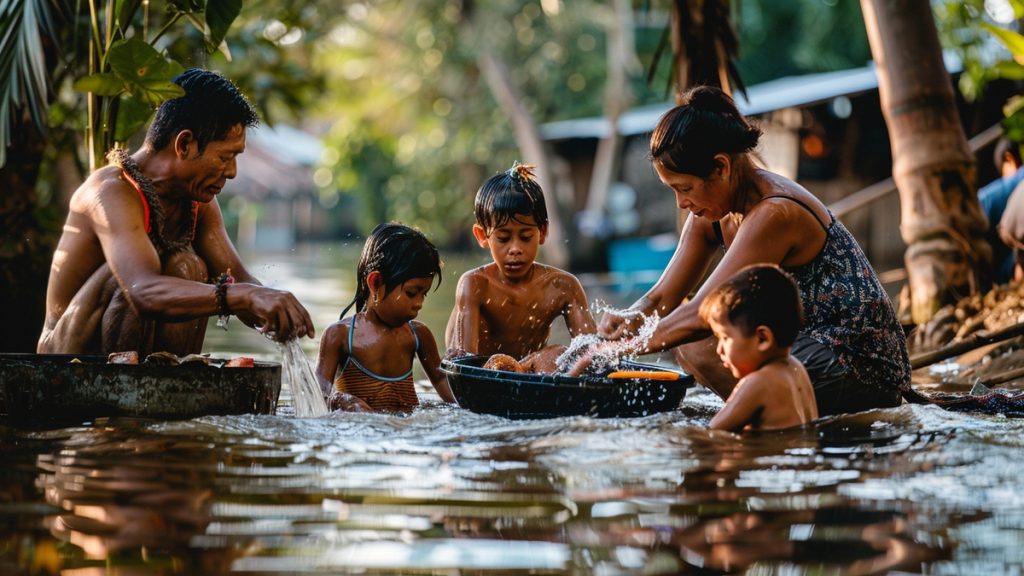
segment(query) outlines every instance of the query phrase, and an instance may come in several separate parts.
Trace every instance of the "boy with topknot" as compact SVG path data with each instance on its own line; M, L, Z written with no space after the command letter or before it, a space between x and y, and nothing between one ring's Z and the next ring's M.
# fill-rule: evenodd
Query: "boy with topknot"
M543 193L533 175L532 166L518 164L488 179L476 194L474 236L480 246L490 251L493 261L463 274L458 284L455 304L446 329L446 343L449 356L465 353L491 356L501 354L521 362L523 370L530 372L555 372L554 359L564 350L564 346L548 346L551 325L559 317L563 317L571 336L594 333L596 328L584 290L578 279L570 273L535 261L539 248L545 241L548 228L548 217Z

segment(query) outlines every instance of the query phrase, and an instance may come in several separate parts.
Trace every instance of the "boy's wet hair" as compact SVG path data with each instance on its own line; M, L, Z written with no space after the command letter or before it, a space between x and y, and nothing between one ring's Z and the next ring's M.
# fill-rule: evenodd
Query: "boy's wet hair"
M757 145L762 131L739 112L732 98L720 89L712 86L697 86L682 94L679 105L671 109L660 118L650 140L649 158L675 173L686 174L706 179L719 167L713 156L719 154L733 155L752 151Z
M155 150L162 150L183 130L191 130L199 146L198 151L201 156L209 143L224 139L231 128L240 124L246 128L258 126L259 118L251 104L230 80L215 72L194 68L177 75L172 81L184 89L186 95L166 101L158 108L156 115L147 132L146 141Z
M428 277L437 279L438 288L442 278L441 271L442 265L438 250L420 231L399 223L387 223L376 226L366 240L357 267L357 286L354 300L342 312L340 318L343 318L349 309L355 306L356 311L362 310L369 299L370 291L367 280L370 273L376 271L380 273L385 286L385 293L390 293L394 288L411 279Z
M755 264L743 269L709 294L701 304L699 314L706 323L713 319L720 323L727 323L737 327L747 336L752 335L758 326L766 326L771 330L779 346L787 347L792 345L803 322L802 303L797 285L792 276L774 264Z
M477 224L489 231L515 220L517 216L531 216L539 228L544 228L549 221L543 192L535 178L532 165L514 163L511 168L488 179L477 192L474 211Z

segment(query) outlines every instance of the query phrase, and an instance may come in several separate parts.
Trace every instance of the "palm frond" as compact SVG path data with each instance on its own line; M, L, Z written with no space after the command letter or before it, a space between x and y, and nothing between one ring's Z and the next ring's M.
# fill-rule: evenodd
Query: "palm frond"
M14 115L22 113L27 108L35 125L40 131L44 131L48 99L48 74L43 44L44 37L55 38L55 26L50 0L0 0L0 168L5 164L7 149L11 142L11 126Z
M690 87L697 85L712 85L720 87L731 93L734 86L745 95L745 88L735 63L739 49L738 36L730 21L730 0L672 0L671 5L671 15L648 72L648 80L653 79L663 53L670 46L672 51L672 65L668 81L670 90L674 87L677 94Z

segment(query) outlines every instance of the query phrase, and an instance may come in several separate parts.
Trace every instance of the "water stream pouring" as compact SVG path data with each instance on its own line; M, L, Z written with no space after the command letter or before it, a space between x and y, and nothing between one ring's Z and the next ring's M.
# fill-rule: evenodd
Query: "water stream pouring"
M283 380L290 387L296 416L301 417L318 417L328 414L328 409L321 388L306 356L299 345L298 339L292 339L280 344L283 356Z

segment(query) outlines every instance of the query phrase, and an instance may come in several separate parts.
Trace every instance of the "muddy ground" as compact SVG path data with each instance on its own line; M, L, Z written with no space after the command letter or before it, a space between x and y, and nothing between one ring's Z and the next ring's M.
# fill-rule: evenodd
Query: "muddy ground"
M911 331L908 336L908 348L912 359L921 354L980 335L993 333L1024 322L1024 281L997 286L987 293L968 297L939 311L931 321ZM1024 391L1024 336L1018 336L1006 341L985 345L952 358L915 370L913 377L915 388L923 392L932 391L966 393L979 383L995 390Z

